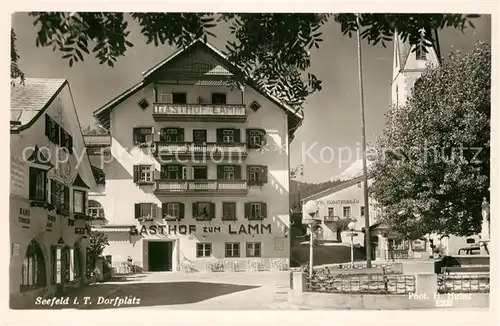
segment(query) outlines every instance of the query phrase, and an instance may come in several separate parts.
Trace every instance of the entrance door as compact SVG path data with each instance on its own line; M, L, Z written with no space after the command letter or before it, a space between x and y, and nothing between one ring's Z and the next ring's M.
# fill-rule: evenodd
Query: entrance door
M148 241L148 259L149 271L172 271L172 260L173 246L172 242L166 241Z

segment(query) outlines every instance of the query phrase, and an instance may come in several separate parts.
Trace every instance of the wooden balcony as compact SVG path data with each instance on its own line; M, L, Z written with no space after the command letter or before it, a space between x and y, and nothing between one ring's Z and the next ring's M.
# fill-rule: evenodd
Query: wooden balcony
M201 159L205 158L218 160L223 159L227 160L228 159L246 159L247 155L247 147L245 143L204 143L182 142L168 142L160 141L156 143L156 154L159 158L164 159L178 158L179 159Z
M109 151L109 149L111 145L111 136L108 134L104 135L84 135L84 140L88 156L89 155L98 155L105 154L105 152Z
M245 106L244 104L179 104L153 103L153 119L158 122L167 121L192 121L215 122L245 122L247 117Z
M155 193L163 195L176 196L225 196L229 195L234 196L240 195L245 196L248 191L247 180L176 180L160 179L156 181L156 186Z

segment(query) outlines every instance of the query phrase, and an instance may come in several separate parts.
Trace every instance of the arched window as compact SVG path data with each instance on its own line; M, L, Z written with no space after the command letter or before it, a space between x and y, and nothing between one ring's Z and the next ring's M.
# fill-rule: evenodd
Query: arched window
M99 219L104 220L105 218L104 209L102 205L97 201L93 200L89 200L88 203L88 215L94 219Z
M22 270L22 278L21 289L28 289L42 287L46 286L46 277L45 262L42 250L38 243L33 240L29 245L27 249L25 257L23 261Z

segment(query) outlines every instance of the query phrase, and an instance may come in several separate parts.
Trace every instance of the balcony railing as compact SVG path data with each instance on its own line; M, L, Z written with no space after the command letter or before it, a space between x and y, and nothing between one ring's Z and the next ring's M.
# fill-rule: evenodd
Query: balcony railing
M324 222L338 222L340 219L340 217L338 216L324 216L323 219Z
M153 117L155 121L184 121L227 122L245 122L247 116L245 106L244 104L178 104L154 103Z
M207 194L211 195L222 194L230 194L235 195L239 194L243 195L248 192L247 180L176 180L160 179L156 181L156 193L175 195L198 195Z
M182 142L172 142L160 141L156 143L156 152L159 157L173 157L185 158L187 157L196 158L208 156L215 159L242 158L246 158L247 154L247 147L245 143L204 143Z
M111 136L108 134L104 135L84 135L84 140L87 147L97 146L98 147L103 147L110 146L111 144Z

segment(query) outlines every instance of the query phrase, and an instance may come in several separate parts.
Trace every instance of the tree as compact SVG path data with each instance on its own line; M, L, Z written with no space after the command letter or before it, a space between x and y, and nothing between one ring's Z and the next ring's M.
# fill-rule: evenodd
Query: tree
M463 235L470 235L480 231L481 219L481 203L483 197L489 198L490 171L490 134L491 49L487 43L477 43L472 53L451 53L449 62L438 68L430 68L416 83L412 95L404 107L394 108L390 111L385 129L377 144L378 154L372 168L374 179L372 189L374 197L383 208L383 220L395 231L402 235L415 239L429 233Z
M236 64L261 87L291 105L301 105L309 94L322 90L321 81L315 75L307 72L311 63L310 48L319 48L322 41L322 28L332 21L339 23L342 33L351 37L358 28L355 14L273 13L137 13L83 12L32 12L34 23L38 28L36 46L46 47L51 46L54 51L61 51L63 59L67 60L70 66L77 62L83 61L85 55L91 55L97 58L100 64L107 63L110 67L134 45L128 40L128 24L131 19L135 21L141 26L141 32L146 38L148 43L153 43L157 46L166 43L182 48L199 38L215 37L211 29L220 23L228 24L234 40L228 40L225 51L229 60ZM451 27L463 30L468 26L474 27L472 20L480 15L440 14L362 14L360 18L361 36L371 44L384 44L392 40L396 30L403 40L407 40L425 51L425 46L435 41L434 30ZM17 67L18 55L15 45L15 34L12 30L11 39L11 78L23 78L22 71Z
M103 251L104 251L105 247L109 245L108 239L106 234L102 232L98 231L90 231L89 233L89 237L90 243L88 248L89 258L93 269L93 267L95 267L96 258L102 255Z

